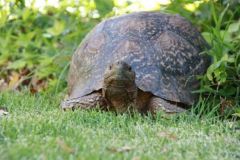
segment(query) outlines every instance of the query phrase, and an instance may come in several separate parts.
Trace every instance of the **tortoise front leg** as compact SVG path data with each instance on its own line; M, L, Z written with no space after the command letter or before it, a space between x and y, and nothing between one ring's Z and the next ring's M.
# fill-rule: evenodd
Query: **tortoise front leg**
M174 113L178 113L186 111L186 110L178 106L177 103L171 102L155 96L151 98L149 102L148 107L149 111L153 114L155 114L159 111L162 111L169 114Z
M66 100L61 103L61 108L64 110L68 109L72 109L73 110L77 108L86 109L93 109L97 107L95 106L100 106L101 109L105 108L107 106L105 100L100 93L94 93L81 97L77 98L69 99Z

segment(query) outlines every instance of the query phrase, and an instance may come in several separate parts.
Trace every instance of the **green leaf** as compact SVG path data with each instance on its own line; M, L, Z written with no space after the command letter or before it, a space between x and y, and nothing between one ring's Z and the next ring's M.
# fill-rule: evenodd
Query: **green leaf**
M202 35L206 41L210 44L211 44L212 38L212 37L211 33L207 32L203 32Z
M208 74L206 74L208 79L211 81L213 80L213 75L212 75L215 68L214 65L212 65L208 68L207 73Z
M6 23L8 15L7 16L7 11L5 10L1 10L0 13L0 29L3 25L4 27L5 22Z
M32 14L32 10L31 10L27 8L25 8L22 14L24 14L22 16L24 21L27 21L29 17L30 17L34 14Z
M113 7L114 7L113 0L94 0L96 5L96 7L99 12L101 16L103 16L107 14L112 11Z
M26 61L25 61L21 59L22 60L18 60L13 62L8 65L7 69L20 69L25 67L26 65Z
M234 113L233 116L240 117L240 112L238 113Z
M222 62L235 63L235 56L229 56L228 54L224 54L224 55L221 59Z
M36 76L40 79L45 78L51 75L54 75L56 73L57 69L55 66L51 65L48 66L40 67L36 70L35 75Z
M39 65L43 66L47 66L53 64L53 57L43 56L42 55L40 62L41 60L41 64Z
M236 88L232 86L226 86L228 85L224 86L224 88L220 90L220 93L224 96L229 96L237 94L236 93Z
M224 55L221 59L221 61L228 61L228 54L224 54Z
M206 73L208 79L211 81L213 80L213 74L216 79L217 77L217 81L221 83L225 82L227 77L227 74L225 70L224 64L223 62L225 61L220 60L222 61L219 61L215 63L214 63L211 65L210 66L207 71L207 75ZM226 57L228 56L225 56L225 59L227 59Z
M47 32L54 36L58 36L59 35L64 31L65 27L65 23L62 21L56 20L54 23L53 27L47 29Z
M227 74L225 70L224 72L223 69L220 73L220 74L217 78L217 79L219 82L221 84L225 82L226 82L227 78Z
M229 43L231 43L233 39L230 33L225 31L226 30L221 30L220 33L221 37L222 37L224 42Z
M6 64L7 64L9 56L10 55L0 55L0 66Z
M232 33L239 31L240 27L240 21L234 23L231 23L229 26L227 32Z

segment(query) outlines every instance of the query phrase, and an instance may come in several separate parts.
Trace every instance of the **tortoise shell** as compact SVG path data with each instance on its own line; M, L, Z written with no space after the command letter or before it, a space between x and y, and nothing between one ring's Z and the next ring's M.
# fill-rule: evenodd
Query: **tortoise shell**
M98 91L102 88L105 69L113 62L121 60L131 65L136 74L136 80L135 82L139 89L145 92L150 92L154 95L171 101L192 104L197 97L191 92L199 87L199 83L196 79L196 75L200 75L205 72L210 63L209 57L201 53L208 47L208 45L196 28L192 24L182 17L178 15L172 15L155 12L137 12L130 14L111 18L104 21L99 24L87 35L73 55L68 79L69 91L69 98L76 98L89 94L94 91Z

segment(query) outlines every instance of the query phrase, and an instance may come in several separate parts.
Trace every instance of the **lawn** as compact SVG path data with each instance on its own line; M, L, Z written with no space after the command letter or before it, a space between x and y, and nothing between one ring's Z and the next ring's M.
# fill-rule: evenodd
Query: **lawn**
M211 116L207 116L200 117L194 114L190 111L185 114L168 117L164 117L159 114L155 120L149 116L141 116L136 114L131 116L127 114L121 115L117 115L107 112L101 112L96 110L86 111L79 110L75 111L64 112L59 109L59 104L62 96L58 95L45 94L31 95L25 92L17 93L0 93L0 105L8 108L10 113L9 115L0 119L0 160L39 159L75 159L82 160L87 159L91 160L98 159L128 159L132 160L153 159L161 160L162 159L208 159L240 159L240 138L239 121L224 120Z

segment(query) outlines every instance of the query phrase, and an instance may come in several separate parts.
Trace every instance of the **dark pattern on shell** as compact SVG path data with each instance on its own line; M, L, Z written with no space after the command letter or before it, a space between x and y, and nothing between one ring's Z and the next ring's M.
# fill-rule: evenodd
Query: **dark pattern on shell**
M102 88L105 69L112 63L116 61L122 60L131 65L136 74L136 84L141 90L150 92L155 95L169 100L189 104L193 103L195 96L191 92L197 88L199 84L193 76L204 73L209 64L209 60L207 56L200 55L204 48L209 47L197 30L188 22L180 16L170 15L154 12L139 12L109 19L101 23L94 28L83 41L78 49L73 56L69 76L69 94L71 98L80 97L89 94L94 91Z
M158 39L157 39L153 42L155 50L155 53L158 54L160 60L160 64L163 71L169 73L167 74L172 74L177 76L179 75L183 75L194 74L196 64L197 64L201 61L201 57L199 55L198 51L190 44L184 39L176 34L170 31L166 31L160 35Z
M110 36L114 39L116 37L123 37L124 39L127 37L137 37L142 39L143 40L148 40L155 36L156 35L164 31L168 18L168 16L164 14L154 13L153 11L150 15L148 12L143 12L139 13L135 13L110 19L106 21L105 28Z
M203 51L204 49L208 49L209 47L209 46L203 38L198 30L188 21L182 17L178 15L173 15L175 16L169 16L168 23L169 25L166 26L168 30L173 32L177 34L183 38L187 41L199 51Z

